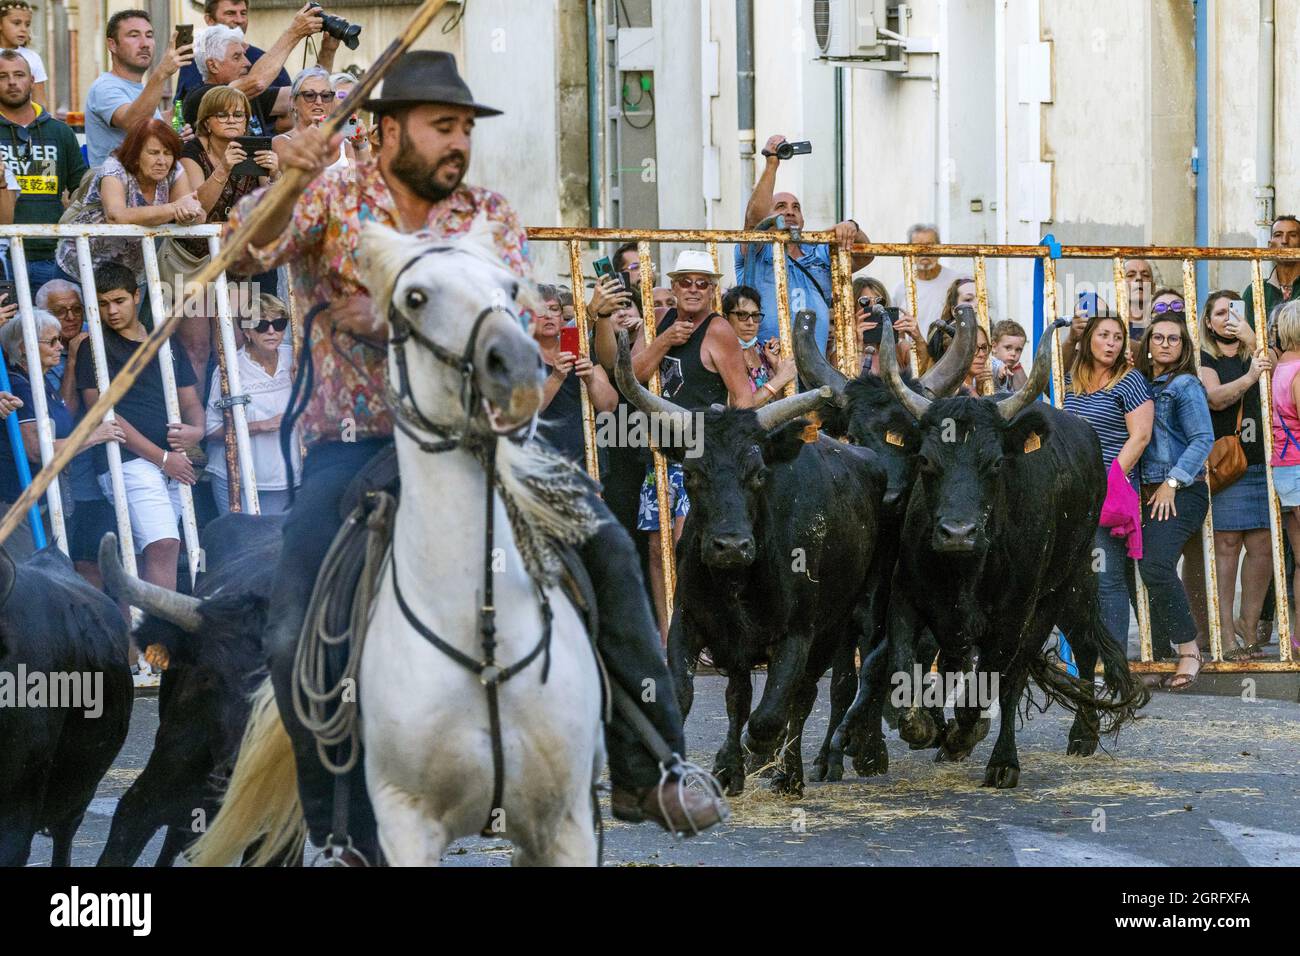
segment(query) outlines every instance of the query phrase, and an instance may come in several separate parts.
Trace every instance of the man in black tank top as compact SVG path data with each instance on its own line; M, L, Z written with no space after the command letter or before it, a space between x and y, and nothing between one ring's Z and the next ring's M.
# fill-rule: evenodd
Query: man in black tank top
M660 371L662 394L681 406L702 412L715 403L748 408L756 404L752 385L736 334L724 317L712 311L717 282L721 277L707 251L689 250L679 254L675 269L668 274L678 307L667 312L657 326L655 341L648 345L639 337L632 348L632 370L638 380L647 383L655 371ZM649 468L642 486L637 528L650 533L649 575L663 642L666 647L668 625L660 551L660 521L653 466ZM668 464L674 542L679 539L689 506L680 465Z

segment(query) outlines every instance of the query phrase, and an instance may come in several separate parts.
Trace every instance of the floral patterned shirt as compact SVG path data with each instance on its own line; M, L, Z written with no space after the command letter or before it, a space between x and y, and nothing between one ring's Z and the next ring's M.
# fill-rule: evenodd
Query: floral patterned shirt
M297 201L288 228L276 242L260 248L248 247L230 269L237 274L255 274L289 262L295 299L306 308L367 293L360 276L358 261L361 226L371 220L402 230L393 198L374 160L362 160L353 165L329 169L311 183ZM354 440L392 435L393 423L386 398L386 350L319 321L313 323L310 346L314 369L314 388L300 422L305 446L327 441ZM450 196L433 206L419 234L442 238L466 234L480 214L496 226L494 242L505 265L520 278L530 278L526 236L513 209L500 194L463 184ZM237 230L266 190L260 190L239 202L231 212L224 239Z

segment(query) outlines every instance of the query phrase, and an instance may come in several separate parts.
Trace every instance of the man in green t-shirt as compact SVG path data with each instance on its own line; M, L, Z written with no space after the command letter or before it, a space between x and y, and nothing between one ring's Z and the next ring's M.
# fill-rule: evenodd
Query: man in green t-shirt
M1264 314L1266 322L1275 307L1280 303L1300 298L1300 259L1286 260L1274 260L1274 268L1264 281ZM1268 244L1269 248L1300 249L1300 219L1292 214L1278 215L1273 221ZM1253 282L1243 290L1246 317L1253 329L1256 325Z

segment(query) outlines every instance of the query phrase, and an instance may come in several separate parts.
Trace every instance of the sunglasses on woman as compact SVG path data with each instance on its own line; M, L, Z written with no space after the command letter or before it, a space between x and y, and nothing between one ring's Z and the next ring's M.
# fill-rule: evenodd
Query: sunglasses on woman
M288 322L288 318L283 317L272 320L263 319L254 324L245 324L244 328L249 331L260 333L264 334L273 330L277 332L282 332L287 328Z
M1184 310L1184 302L1175 300L1177 301L1156 303L1153 307L1153 314L1162 314L1168 312L1182 313Z
M313 91L301 91L296 95L309 102L325 102L329 100L335 99L335 94L330 91L321 92Z

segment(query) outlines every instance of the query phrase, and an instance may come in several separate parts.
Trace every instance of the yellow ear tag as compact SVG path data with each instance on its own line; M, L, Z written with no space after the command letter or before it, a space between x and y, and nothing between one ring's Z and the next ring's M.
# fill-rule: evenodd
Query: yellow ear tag
M168 668L170 662L168 652L165 646L161 644L152 644L147 647L143 655L148 663L155 669L160 671Z
M816 412L810 412L805 416L809 421L809 425L805 427L802 433L802 440L806 443L814 443L818 440L821 421L820 415Z
M900 447L904 447L904 440L900 433L893 431L888 431L885 437L886 443L895 446Z
M1025 440L1023 450L1025 455L1041 449L1041 439L1036 432L1031 432Z

